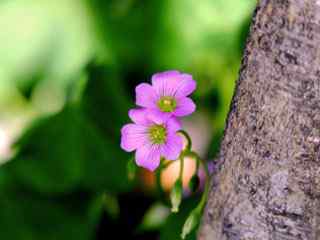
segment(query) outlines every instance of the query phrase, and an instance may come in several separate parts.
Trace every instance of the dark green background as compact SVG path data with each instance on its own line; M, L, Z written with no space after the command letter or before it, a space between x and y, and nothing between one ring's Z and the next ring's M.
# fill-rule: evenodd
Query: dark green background
M160 201L156 192L147 192L138 181L128 181L126 169L130 155L119 148L121 126L128 121L127 112L134 104L134 87L140 82L149 81L153 73L173 69L191 73L199 86L193 96L199 113L209 118L211 141L205 157L213 159L218 148L230 102L255 1L251 0L177 0L173 1L165 0L61 0L57 1L45 0L6 0L0 2L0 128L3 132L14 130L12 147L13 153L9 159L0 155L0 213L0 239L8 240L121 239L153 239L172 240L179 239L181 227L188 213L198 200L197 196L186 199L179 214L171 215L152 227L140 225L147 210L155 203ZM194 239L194 234L187 239Z

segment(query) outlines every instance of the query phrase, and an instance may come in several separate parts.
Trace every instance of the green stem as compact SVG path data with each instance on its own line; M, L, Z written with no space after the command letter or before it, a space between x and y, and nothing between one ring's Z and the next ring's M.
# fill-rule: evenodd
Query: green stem
M200 201L197 207L197 210L198 208L200 212L202 212L204 208L208 198L210 182L210 176L208 168L206 162L199 157L198 154L195 153L196 157L197 157L197 161L201 162L204 168L206 177L205 186L205 188Z
M165 193L162 187L161 182L161 175L163 168L164 162L163 164L164 160L165 159L161 158L160 166L157 170L156 173L156 183L159 196L160 194L160 199L165 199Z
M179 179L182 181L184 165L184 158L185 156L189 156L195 160L196 160L196 171L197 173L201 163L203 165L206 177L205 184L205 188L200 201L195 210L200 212L199 213L201 214L204 208L208 198L210 182L210 176L207 164L204 160L201 159L199 155L195 152L191 151L192 143L192 141L190 137L186 131L182 130L178 131L185 137L187 141L187 145L186 149L182 152L179 158L181 162L180 161L180 166ZM162 197L164 194L164 192L161 185L161 171L165 169L169 166L176 161L171 161L164 163L163 159L161 159L161 163L160 167L157 172L157 183L158 189Z
M182 130L179 130L179 134L180 133L186 138L187 142L186 150L189 151L192 149L192 141L189 135L186 131Z
M176 161L169 161L165 163L163 163L162 168L162 170L166 169L168 167L173 163Z
M200 160L201 162L200 158L196 157L196 167L195 174L197 174L199 170L200 164Z
M183 180L183 176L184 162L184 158L183 153L181 157L180 155L180 167L179 178L182 182Z
M203 165L205 171L206 179L205 184L205 188L200 201L197 207L201 212L204 207L207 200L208 196L210 181L210 176L209 171L207 165L207 163L203 160L200 157L196 152L191 151L192 145L192 141L189 135L186 131L182 130L178 131L185 136L184 137L187 139L187 146L182 155L183 155L182 158L189 155L189 156L194 158L196 161L196 172L198 171L200 163ZM181 175L181 171L180 169L180 173ZM183 164L183 160L182 163L180 164Z
M191 140L189 136L185 131L181 132L184 135L188 141L188 143L187 147L183 152L182 156L188 156L196 161L196 170L195 174L197 174L199 167L200 163L201 164L203 165L206 177L205 184L205 188L200 200L200 201L196 207L189 215L184 224L181 235L182 239L186 239L184 238L198 225L206 203L208 198L209 192L210 180L210 176L208 168L207 163L201 159L199 155L195 152L191 151Z

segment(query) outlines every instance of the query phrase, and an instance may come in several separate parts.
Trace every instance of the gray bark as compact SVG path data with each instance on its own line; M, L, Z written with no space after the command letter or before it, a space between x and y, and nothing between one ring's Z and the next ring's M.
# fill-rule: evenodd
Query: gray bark
M320 240L320 93L320 0L260 0L255 12L240 71L240 75L232 102L218 159L218 168L213 177L209 198L198 236L199 240L298 240Z

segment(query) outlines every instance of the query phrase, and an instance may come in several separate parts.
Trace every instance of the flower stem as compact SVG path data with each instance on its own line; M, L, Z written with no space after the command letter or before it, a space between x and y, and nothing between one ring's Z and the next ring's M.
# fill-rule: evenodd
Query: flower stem
M200 163L203 165L206 177L205 184L205 188L200 201L196 208L200 213L203 210L207 200L209 191L210 181L210 176L207 164L204 160L200 158L200 157L196 152L192 151L191 150L192 145L192 141L189 135L186 131L182 130L178 131L185 136L184 137L187 139L187 146L182 155L180 159L184 159L182 158L187 155L194 158L196 161L196 170L197 172L200 164ZM183 170L183 161L181 161L182 168ZM182 171L180 169L180 175Z
M205 171L206 179L205 184L205 188L200 201L196 207L196 208L192 210L184 224L181 235L182 239L186 239L184 238L193 230L194 230L199 223L202 214L206 203L208 198L210 182L210 176L209 172L208 167L205 161L203 161L197 153L192 151L187 152L191 158L192 157L197 163L197 168L199 167L200 163L203 165Z
M176 161L170 161L163 163L161 170L162 169L163 170L170 166L171 164L175 162Z
M183 156L185 154L181 154L183 155L180 158L180 167L179 178L182 182L183 179L183 175L184 165L184 156Z
M200 158L200 157L197 153L193 152L192 151L192 155L197 159L195 160L203 165L206 177L205 184L204 192L203 193L200 201L196 208L197 208L201 213L204 208L208 197L210 182L210 176L207 164L204 160Z
M164 167L165 165L164 160L165 159L161 158L160 167L157 169L156 174L156 184L158 192L160 199L165 199L165 193L162 187L161 180L161 176L162 170L166 167Z
M191 151L192 147L192 141L189 135L186 131L182 130L179 130L179 134L180 133L186 138L187 142L186 149L187 151Z
M185 239L185 237L199 225L200 221L203 211L205 204L207 200L209 189L209 182L207 179L204 192L199 203L196 208L192 210L185 222L182 229L181 238L184 239Z
M206 163L198 156L199 163L200 162L201 162L204 168L206 177L205 186L205 188L200 201L197 207L197 208L201 209L198 211L203 211L204 208L208 198L210 182L210 176L208 168Z

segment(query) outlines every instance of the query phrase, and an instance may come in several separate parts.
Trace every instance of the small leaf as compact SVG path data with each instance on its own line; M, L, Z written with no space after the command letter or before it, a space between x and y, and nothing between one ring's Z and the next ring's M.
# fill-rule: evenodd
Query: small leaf
M119 203L117 197L116 197L113 195L105 193L104 195L103 193L103 198L104 208L109 216L113 219L117 219L119 217L120 211Z
M141 224L138 229L143 231L146 230L155 230L160 228L165 222L170 213L170 212L169 208L162 204L158 202L156 203L154 203L147 211L144 216Z

